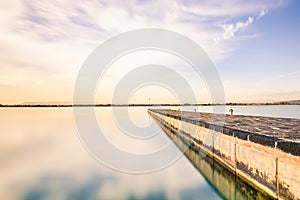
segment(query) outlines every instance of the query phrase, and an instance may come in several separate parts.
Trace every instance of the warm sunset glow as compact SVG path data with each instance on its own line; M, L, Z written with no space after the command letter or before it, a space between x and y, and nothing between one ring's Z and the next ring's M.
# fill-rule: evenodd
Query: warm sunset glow
M188 2L184 1L174 2L133 1L120 3L113 1L102 3L94 1L26 1L14 0L0 2L0 51L0 104L16 104L26 102L72 102L74 84L78 71L90 53L99 45L106 40L120 33L138 28L153 27L170 29L183 34L195 41L203 48L214 61L223 81L227 102L262 102L299 99L300 91L299 80L300 76L299 49L300 44L299 8L299 1L248 1L237 3L233 1L219 2L220 6L215 8L208 2ZM210 98L207 94L203 95L199 92L197 97L199 102L209 102ZM105 98L96 97L97 103L106 103L112 100L107 94ZM113 85L107 85L105 91L109 92L113 91ZM105 78L113 80L118 76L111 74ZM194 87L203 89L204 94L206 89L203 85ZM125 68L120 71L126 72L130 69ZM176 64L180 68L181 61ZM190 71L187 66L184 71ZM137 99L138 103L144 99ZM141 60L147 61L145 57Z

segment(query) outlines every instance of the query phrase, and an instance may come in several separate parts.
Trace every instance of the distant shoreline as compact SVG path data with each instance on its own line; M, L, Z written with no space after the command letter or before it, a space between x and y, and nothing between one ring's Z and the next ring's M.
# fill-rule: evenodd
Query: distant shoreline
M64 105L56 104L39 104L35 105L25 104L26 105L20 104L4 105L0 104L0 107L137 107L158 106L256 106L277 105L300 105L300 101L295 101L289 102L291 101L286 101L284 102L264 103L236 103L216 104L209 103L207 104L187 104L189 103L183 104L75 104L77 105L69 104Z

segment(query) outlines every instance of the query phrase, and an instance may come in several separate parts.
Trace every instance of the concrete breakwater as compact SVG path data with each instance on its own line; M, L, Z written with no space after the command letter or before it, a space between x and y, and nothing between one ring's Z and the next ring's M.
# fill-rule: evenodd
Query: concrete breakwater
M206 113L183 112L171 110L149 110L148 112L172 139L176 137L187 146L197 152L207 155L207 158L212 159L232 174L235 178L240 180L253 188L257 188L263 192L259 194L254 198L263 197L266 193L270 198L279 199L300 199L300 120L292 119L262 117L212 114ZM220 192L224 197L230 199L240 193L235 190L234 194L223 188ZM197 166L201 169L201 162L196 160L195 155L189 157L190 153L186 153L187 157ZM209 175L205 174L207 179L214 184L214 180L209 180ZM221 183L219 179L215 184ZM174 141L177 145L181 142ZM203 170L203 173L208 173Z

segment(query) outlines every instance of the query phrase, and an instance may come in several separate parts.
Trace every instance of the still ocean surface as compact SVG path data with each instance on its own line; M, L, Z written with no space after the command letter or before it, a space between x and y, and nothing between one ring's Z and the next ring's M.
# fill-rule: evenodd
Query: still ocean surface
M72 108L0 108L0 132L1 136L0 143L0 199L22 199L26 200L45 199L172 199L223 199L193 166L186 157L182 156L172 164L154 172L143 174L130 174L117 171L105 166L94 159L86 150L81 143L75 127ZM102 108L96 107L95 111L99 125L104 132L106 137L115 145L128 152L148 152L171 140L162 133L155 136L156 140L151 141L151 145L144 144L145 140L139 141L133 138L127 138L115 123L111 108ZM300 106L285 106L233 106L220 109L216 112L227 113L230 108L234 108L234 114L269 116L274 117L300 118ZM147 113L148 107L117 108L120 109L128 109L130 119L136 126L145 127L151 123L154 123ZM183 110L206 112L211 112L213 107L182 107Z

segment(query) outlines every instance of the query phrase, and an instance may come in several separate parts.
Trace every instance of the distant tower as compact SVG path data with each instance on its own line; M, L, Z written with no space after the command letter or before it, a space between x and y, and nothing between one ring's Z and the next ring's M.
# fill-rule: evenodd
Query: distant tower
M149 99L149 105L150 107L151 98L149 97L148 101Z

